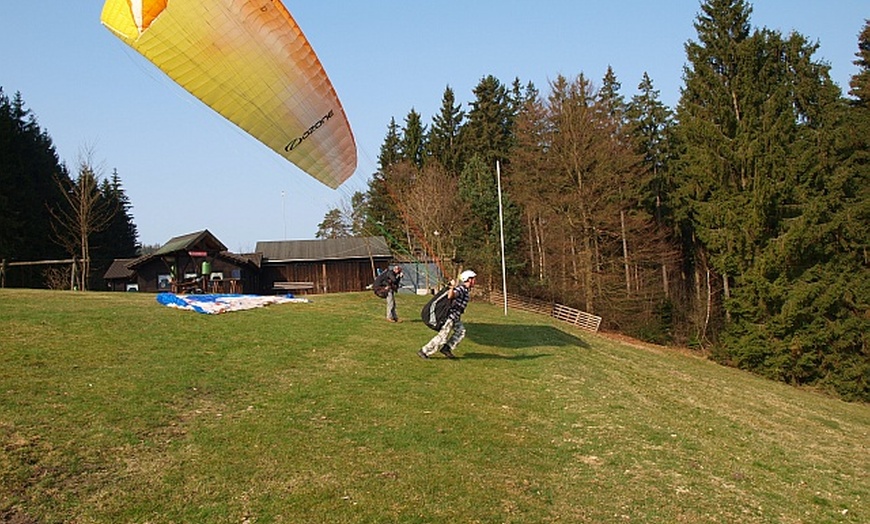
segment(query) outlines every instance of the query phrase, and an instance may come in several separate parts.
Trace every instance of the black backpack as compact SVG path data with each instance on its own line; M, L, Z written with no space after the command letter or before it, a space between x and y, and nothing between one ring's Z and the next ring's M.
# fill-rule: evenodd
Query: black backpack
M433 296L421 310L421 318L428 327L434 330L439 331L443 326L447 319L451 301L447 296L450 288L445 288Z
M373 284L372 287L374 294L380 298L385 299L391 289L387 275L386 271L393 271L390 269L385 270L385 271L378 275Z

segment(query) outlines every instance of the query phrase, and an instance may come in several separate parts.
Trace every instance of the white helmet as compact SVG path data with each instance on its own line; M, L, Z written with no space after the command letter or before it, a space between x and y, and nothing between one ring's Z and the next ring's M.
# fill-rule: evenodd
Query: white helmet
M459 279L461 282L465 282L471 279L476 277L476 273L474 271L470 270L465 270L459 275Z

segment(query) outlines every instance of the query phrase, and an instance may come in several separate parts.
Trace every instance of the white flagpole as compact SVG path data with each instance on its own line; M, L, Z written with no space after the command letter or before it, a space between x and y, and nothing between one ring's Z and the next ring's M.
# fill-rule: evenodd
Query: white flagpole
M497 185L499 209L500 240L501 248L501 255L502 277L504 304L504 313L507 317L508 309L507 291L506 278L505 247L504 237L503 216L502 195L500 169L500 163L497 159L496 163L497 177Z

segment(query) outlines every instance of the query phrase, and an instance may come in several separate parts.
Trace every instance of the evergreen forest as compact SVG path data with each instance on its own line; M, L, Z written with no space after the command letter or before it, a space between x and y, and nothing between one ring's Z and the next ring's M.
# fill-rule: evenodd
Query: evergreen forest
M475 268L491 288L500 288L503 263L509 292L570 305L601 316L604 328L654 342L704 348L718 361L788 383L818 387L852 399L870 399L868 208L870 117L870 20L859 34L855 64L859 67L845 95L830 78L828 65L813 58L818 46L803 35L751 27L751 4L742 0L709 0L703 3L694 24L698 37L685 44L684 84L676 109L664 106L651 78L644 74L634 95L627 99L615 71L609 68L602 79L558 76L542 88L517 78L508 83L485 75L473 89L473 100L464 108L449 85L430 124L412 108L401 124L391 118L367 192L354 195L349 211L331 210L320 225L318 237L381 233L406 259L436 258L449 274L461 266Z
M0 261L2 286L67 289L104 289L102 276L115 258L132 258L139 254L138 233L132 217L132 206L124 191L120 176L116 171L105 177L94 161L94 151L86 148L81 151L73 173L58 157L50 136L40 128L35 114L27 108L21 94L17 92L11 99L0 86ZM48 261L60 262L75 259L75 263L28 265L10 270L10 265L17 262Z

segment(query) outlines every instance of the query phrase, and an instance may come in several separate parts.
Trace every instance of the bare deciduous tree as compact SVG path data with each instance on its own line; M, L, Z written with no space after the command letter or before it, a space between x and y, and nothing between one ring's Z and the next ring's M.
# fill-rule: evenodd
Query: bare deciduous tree
M458 181L437 163L432 162L423 167L404 192L402 204L407 220L414 224L417 230L416 235L425 245L425 249L442 261L442 270L449 270L443 266L443 261L455 258L457 244L466 214L466 206L458 196Z
M100 169L94 165L94 148L86 147L80 153L78 161L76 178L71 181L57 178L56 181L62 192L65 200L63 208L50 209L53 219L52 227L57 241L74 257L81 260L81 270L77 276L76 285L80 290L86 290L90 269L90 241L91 235L105 229L109 224L117 211L103 196L99 189Z

